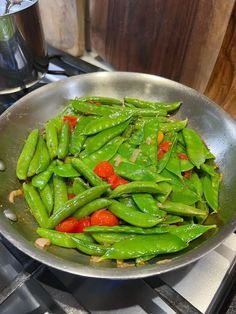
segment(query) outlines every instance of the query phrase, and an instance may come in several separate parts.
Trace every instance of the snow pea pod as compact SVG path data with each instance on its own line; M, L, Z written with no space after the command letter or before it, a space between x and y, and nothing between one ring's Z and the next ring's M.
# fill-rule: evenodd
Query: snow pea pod
M149 181L158 182L165 181L169 181L169 179L150 171L149 169L145 168L141 165L133 163L123 161L116 167L115 168L116 173L121 176L127 179L134 181Z
M121 197L117 200L121 203L132 209L137 210L139 210L134 201L132 198L133 197Z
M42 139L40 135L39 134L37 145L33 156L30 162L29 167L27 173L27 177L31 177L31 176L35 175L39 165L39 159L41 154L42 148Z
M172 185L170 183L166 182L161 182L160 181L159 186L161 189L163 194L157 195L156 198L159 202L163 202L162 203L166 201L166 200L170 194L172 190Z
M108 248L104 246L90 242L82 240L76 237L72 236L71 237L71 238L75 243L78 250L86 254L94 256L100 256L104 255L107 251Z
M84 145L85 149L89 156L90 153L91 154L99 149L115 137L119 135L126 129L129 124L129 121L125 121L125 122L113 127L100 132L93 136L87 138Z
M127 141L130 145L135 146L140 145L142 142L144 137L144 133L143 126L142 128L135 130L131 136Z
M95 120L97 118L93 116L89 116L87 117L83 116L81 117L80 117L74 129L74 132L72 133L69 148L69 152L75 156L79 154L86 139L86 136L81 134L87 124Z
M63 125L61 130L58 147L58 152L57 154L59 159L64 159L68 153L69 149L70 137L70 126L69 121L66 121Z
M201 170L210 175L211 176L215 176L217 174L216 170L216 166L214 165L210 165L205 163L200 166Z
M173 187L173 189L169 199L173 202L182 203L188 205L193 205L198 201L200 200L200 197L194 192L188 189L184 188L184 189L176 187Z
M48 220L48 215L47 210L44 205L37 190L29 183L30 184L24 183L23 184L24 196L30 208L32 214L39 225L41 227L46 227Z
M121 106L123 102L118 99L110 97L92 96L84 96L76 99L80 100L78 101L83 101L93 103L97 103L105 105L114 105Z
M16 175L20 180L24 180L27 178L27 174L30 164L31 161L34 155L35 149L36 151L37 141L38 143L39 130L37 129L35 129L31 131L27 138L19 157L17 161L16 171Z
M131 193L150 193L152 194L163 193L159 185L153 182L145 181L133 181L135 182L130 182L126 184L121 185L116 188L111 192L109 197L111 198L115 198L120 196L124 194Z
M106 232L94 232L90 234L92 235L92 236L98 243L106 246L121 241L121 240L136 236L135 234L120 233L110 232L112 233Z
M69 200L58 209L48 220L47 227L48 229L52 229L61 222L61 221L70 216L78 209L88 203L95 199L100 197L103 193L107 191L109 185L103 185L101 186L97 186L89 189L79 194L73 198Z
M53 120L49 120L46 124L45 128L46 136L46 142L49 154L51 159L54 159L56 156L57 158L58 148L58 138L57 129L54 123L53 124Z
M160 127L159 125L160 131L162 131L164 133L172 132L173 131L178 132L182 130L186 127L188 120L189 119L184 119L186 120L176 121L172 122L160 123Z
M168 170L177 176L181 179L182 179L181 169L180 164L180 160L176 152L176 140L174 144L172 144L173 146L172 150L170 154L170 157L166 165L166 169Z
M132 195L132 197L138 207L142 212L158 217L162 217L166 216L166 212L162 210L159 209L157 205L157 201L155 200L151 194L143 193L136 193Z
M47 210L49 215L50 215L53 209L54 202L53 195L51 188L49 184L46 184L44 188L41 190L39 190L40 196Z
M162 102L157 102L147 101L139 99L127 97L124 98L124 103L127 104L131 104L139 108L149 108L154 109L158 108L167 110L168 112L173 111L177 109L181 106L182 102L168 102L170 103Z
M177 236L182 240L185 242L189 242L199 237L203 234L209 230L214 229L216 229L216 225L208 225L190 224L184 224L186 225L178 226L171 226L167 227L169 233L173 234Z
M41 173L41 172L46 170L48 167L50 163L50 158L47 146L43 138L40 135L39 140L41 144L41 151L38 162L38 166L36 170L36 174Z
M84 182L83 179L79 178L75 178L73 182L73 187L72 185L73 192L76 196L77 195L82 192L89 188L89 185Z
M182 203L177 203L169 201L164 202L166 203L159 203L159 207L163 209L167 212L169 213L178 215L186 217L191 216L189 217L196 216L204 216L205 212L202 210Z
M100 119L93 121L87 124L83 131L83 134L88 135L96 134L97 133L109 128L113 127L122 123L123 122L127 121L132 115L132 113L123 113L117 112L113 114L105 117L101 117Z
M220 179L221 181L220 175L217 175L210 177L207 175L202 178L203 190L204 195L207 202L210 207L211 208L212 208L214 212L217 212L218 210L218 199L219 191Z
M53 178L54 200L54 206L53 213L56 213L61 206L66 203L68 199L68 195L66 183L64 179L65 178L59 177L61 176L54 175Z
M119 155L120 155L124 158L128 160L130 159L134 151L134 147L129 144L130 143L125 142L121 144L118 150Z
M186 184L189 189L193 191L199 196L199 200L200 200L203 194L203 188L202 183L197 173L196 172L192 172L191 176L187 181L186 179Z
M54 173L59 176L62 177L68 177L66 178L72 177L76 177L80 176L79 172L71 165L73 164L67 164L63 163L62 165L58 165L54 167Z
M156 254L151 254L153 255L149 255L141 256L135 259L135 263L137 266L140 265L144 265L145 263L146 262L156 257Z
M175 133L169 137L169 136L164 140L169 139L171 143L171 145L169 149L159 161L158 164L157 168L157 172L160 173L166 166L169 160L173 149L177 140L177 134Z
M146 228L154 226L161 222L163 219L155 217L149 214L140 212L129 207L117 201L113 200L111 205L108 208L113 214L132 225Z
M72 160L72 164L79 173L85 177L92 186L98 186L106 184L85 164L79 159L77 158L73 158Z
M162 254L172 253L180 251L186 248L188 244L175 235L166 233L167 234L151 235L139 235L135 237L127 239L122 240L119 242L113 244L101 258L101 260L108 259L124 259L137 258L141 256L153 255L153 254L157 255Z
M153 166L156 167L157 165L157 136L159 127L159 123L155 123L155 120L154 120L150 119L152 120L146 122L144 125L144 143L142 144L144 151L145 149L145 154L149 156L149 157L152 161Z
M60 232L55 230L51 230L43 228L37 228L36 231L39 236L50 240L51 244L56 245L61 247L70 248L77 248L75 241L73 241L72 237L80 239L84 241L93 242L93 238L90 236L83 233L68 233Z
M194 131L195 130L189 128L185 128L182 132L186 146L187 150L187 154L191 162L199 169L201 165L205 162L207 156L206 151L206 147L198 133Z
M112 203L112 201L105 198L99 198L85 205L76 211L76 212L72 215L78 219L88 216L97 210L101 209L106 208Z
M80 99L75 99L70 101L75 110L79 112L87 114L91 114L101 116L107 116L111 114L116 112L116 108L115 108L108 106L97 106L96 104L92 104L88 102L84 102L79 100Z
M46 170L36 175L32 178L32 184L35 188L36 187L40 189L43 189L47 183L48 183L50 179L53 174L54 170L54 168L56 165L56 160L52 161Z
M183 222L185 220L181 217L172 215L167 215L165 218L165 219L162 224L168 224L166 225L170 224L169 225Z
M107 161L109 160L115 155L118 150L119 146L121 145L124 140L122 137L115 137L103 147L100 149L96 151L87 157L83 158L83 163L84 163L91 169L92 169L98 164L102 161Z

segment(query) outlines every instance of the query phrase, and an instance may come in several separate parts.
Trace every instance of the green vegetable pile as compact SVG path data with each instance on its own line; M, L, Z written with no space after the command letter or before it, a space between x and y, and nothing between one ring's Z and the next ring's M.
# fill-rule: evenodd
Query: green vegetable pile
M189 243L217 225L206 225L208 216L218 211L218 196L221 176L214 161L214 157L197 132L187 126L187 120L177 121L171 120L170 114L176 113L182 102L164 103L147 101L125 97L123 101L107 97L89 96L72 99L61 113L46 123L43 130L35 129L29 134L17 162L16 175L23 183L24 196L39 227L36 231L40 237L49 239L52 244L68 248L77 248L80 252L94 256L100 256L99 260L112 259L118 260L135 259L136 263L142 263L162 254L177 252L188 247ZM93 225L86 228L81 232L61 232L54 229L68 217L85 218L104 207L119 219L119 225ZM117 177L124 180L116 186L95 173L94 168L103 161L109 161Z

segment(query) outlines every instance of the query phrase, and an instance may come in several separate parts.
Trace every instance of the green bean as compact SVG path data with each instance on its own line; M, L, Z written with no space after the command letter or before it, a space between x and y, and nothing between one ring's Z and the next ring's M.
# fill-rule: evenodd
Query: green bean
M204 215L204 211L200 209L181 203L177 203L169 201L166 201L166 202L162 204L160 202L159 207L169 213L178 215L183 216L191 216L189 217L196 216L202 216Z
M129 121L126 121L118 125L105 130L100 132L93 136L87 138L87 139L84 145L85 147L86 152L89 154L91 154L99 149L115 137L121 134L127 127L129 123Z
M35 188L29 183L28 184L24 183L23 184L24 196L30 208L32 214L39 225L41 227L46 227L48 220L48 214L46 209L41 199L39 194Z
M54 197L54 206L53 213L56 213L60 207L64 205L68 200L68 195L66 183L63 178L56 175L54 175L53 178Z
M156 217L149 214L140 212L132 209L117 201L113 200L111 205L108 208L113 214L125 221L135 226L148 228L156 225L162 221L164 219Z
M73 158L72 160L72 164L75 168L75 169L79 171L79 173L85 177L92 186L99 186L105 184L92 170L79 159L77 158Z
M77 238L84 241L93 242L93 238L90 236L83 233L68 233L60 232L55 230L51 230L42 228L37 228L36 231L39 236L43 238L49 239L52 244L55 245L62 247L69 248L77 248L77 246L75 242L72 238Z
M109 128L113 127L122 123L128 120L132 115L132 113L127 114L123 114L119 112L117 112L113 114L106 117L103 117L98 120L94 121L91 122L87 124L82 134L89 135L95 134Z
M52 161L51 163L46 170L36 175L32 178L32 184L35 188L36 187L40 189L43 189L47 183L48 183L50 179L53 174L54 170L54 168L56 165L56 161Z
M58 140L57 129L55 125L51 119L50 121L48 121L45 127L46 137L46 142L49 154L51 159L53 159L57 156L58 150Z
M182 131L187 150L187 153L190 160L195 166L199 169L201 165L205 162L206 158L206 149L205 145L200 137L194 130L189 128L186 128Z
M101 209L106 208L112 203L112 201L105 198L99 198L101 199L97 199L85 205L76 211L76 212L72 215L78 219L88 216L97 210Z
M109 197L111 198L115 198L120 196L124 194L131 193L147 193L154 194L161 193L162 195L162 191L159 186L159 185L153 182L145 181L135 181L122 185L121 185L116 188L111 192Z
M63 205L50 217L48 221L47 226L48 229L52 229L61 222L61 221L70 216L78 209L95 199L100 197L103 193L107 191L109 185L103 185L101 186L97 186L87 190L79 194L73 198L69 200Z
M93 169L96 165L102 161L107 161L111 159L116 153L117 152L119 147L122 143L124 139L121 137L115 137L110 142L109 141L105 147L103 147L87 157L85 157L82 161L91 169Z
M167 234L153 235L139 235L135 237L127 239L122 240L119 242L113 244L102 257L101 260L108 259L124 259L137 258L141 256L153 255L153 254L157 255L177 252L186 248L188 244L175 235L166 233Z
M46 184L44 188L41 190L39 190L40 196L47 210L49 215L50 215L53 209L54 202L53 198L53 194L51 188L49 184Z
M31 161L34 155L35 149L36 151L37 141L38 143L39 130L37 129L33 129L35 130L32 130L27 138L19 157L17 162L16 171L16 175L20 180L24 180L27 178L27 174L29 167Z
M108 248L104 246L90 242L81 240L76 237L72 236L71 238L75 243L78 250L86 254L94 256L101 256L105 254Z
M70 137L70 126L69 121L66 121L63 125L61 130L59 142L58 147L58 152L57 154L59 159L64 159L68 153L69 149Z

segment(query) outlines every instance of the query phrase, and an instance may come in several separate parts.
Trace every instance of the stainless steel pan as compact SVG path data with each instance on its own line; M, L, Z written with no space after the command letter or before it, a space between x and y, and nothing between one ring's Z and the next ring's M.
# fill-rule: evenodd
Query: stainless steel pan
M17 102L0 117L0 159L5 162L6 170L0 173L0 232L19 249L34 258L50 266L72 273L85 276L105 278L139 278L158 274L173 270L195 261L216 247L229 235L234 231L236 224L235 216L236 212L236 122L218 106L205 97L191 89L175 82L155 76L135 73L112 72L108 73L103 72L83 75L74 77L45 86L27 95ZM219 229L214 233L195 241L187 251L174 255L171 260L165 263L158 264L154 262L141 267L117 268L115 263L107 262L99 264L91 264L88 257L73 250L65 249L52 246L46 251L41 250L34 246L34 241L37 237L35 232L36 224L22 199L17 199L13 205L8 202L8 193L21 185L15 177L15 165L24 140L32 128L43 126L45 121L59 112L70 98L83 95L104 95L122 99L124 96L137 97L149 100L157 100L170 101L183 100L183 105L176 116L180 118L188 117L190 126L196 129L216 156L216 160L223 175L223 181L220 193L220 205L221 209L219 215L211 217L212 221L219 223ZM7 208L11 208L17 213L18 221L14 223L8 220L2 212Z

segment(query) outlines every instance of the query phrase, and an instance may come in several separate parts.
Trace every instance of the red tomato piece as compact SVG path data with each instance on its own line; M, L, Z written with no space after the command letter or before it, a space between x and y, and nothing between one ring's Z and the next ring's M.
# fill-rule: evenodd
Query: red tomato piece
M163 150L164 152L168 152L169 149L172 143L168 140L164 142L159 145L159 149Z
M107 161L103 161L96 165L96 166L93 171L101 178L106 179L114 174L114 170L112 165Z
M191 178L192 171L190 170L186 171L185 170L182 174L184 178L189 179Z
M178 155L179 159L184 160L188 160L188 156L186 154L180 153Z
M91 221L90 217L84 217L77 221L76 233L83 233L83 230L88 227L91 226Z
M119 225L119 220L113 213L106 209L101 209L95 212L91 215L91 225L104 226L114 226Z
M159 161L163 156L165 153L162 149L158 149L158 152L157 157Z
M68 199L71 199L75 197L76 195L73 193L68 193Z
M113 175L107 178L108 183L111 184L112 189L115 189L117 186L129 183L129 181L115 174L113 174Z
M70 217L66 219L59 224L55 227L56 230L62 232L72 233L76 232L77 224L78 224L78 220L74 217Z
M75 116L64 116L63 119L64 123L67 121L69 121L71 133L73 132L75 125L76 127L77 121L77 117Z

